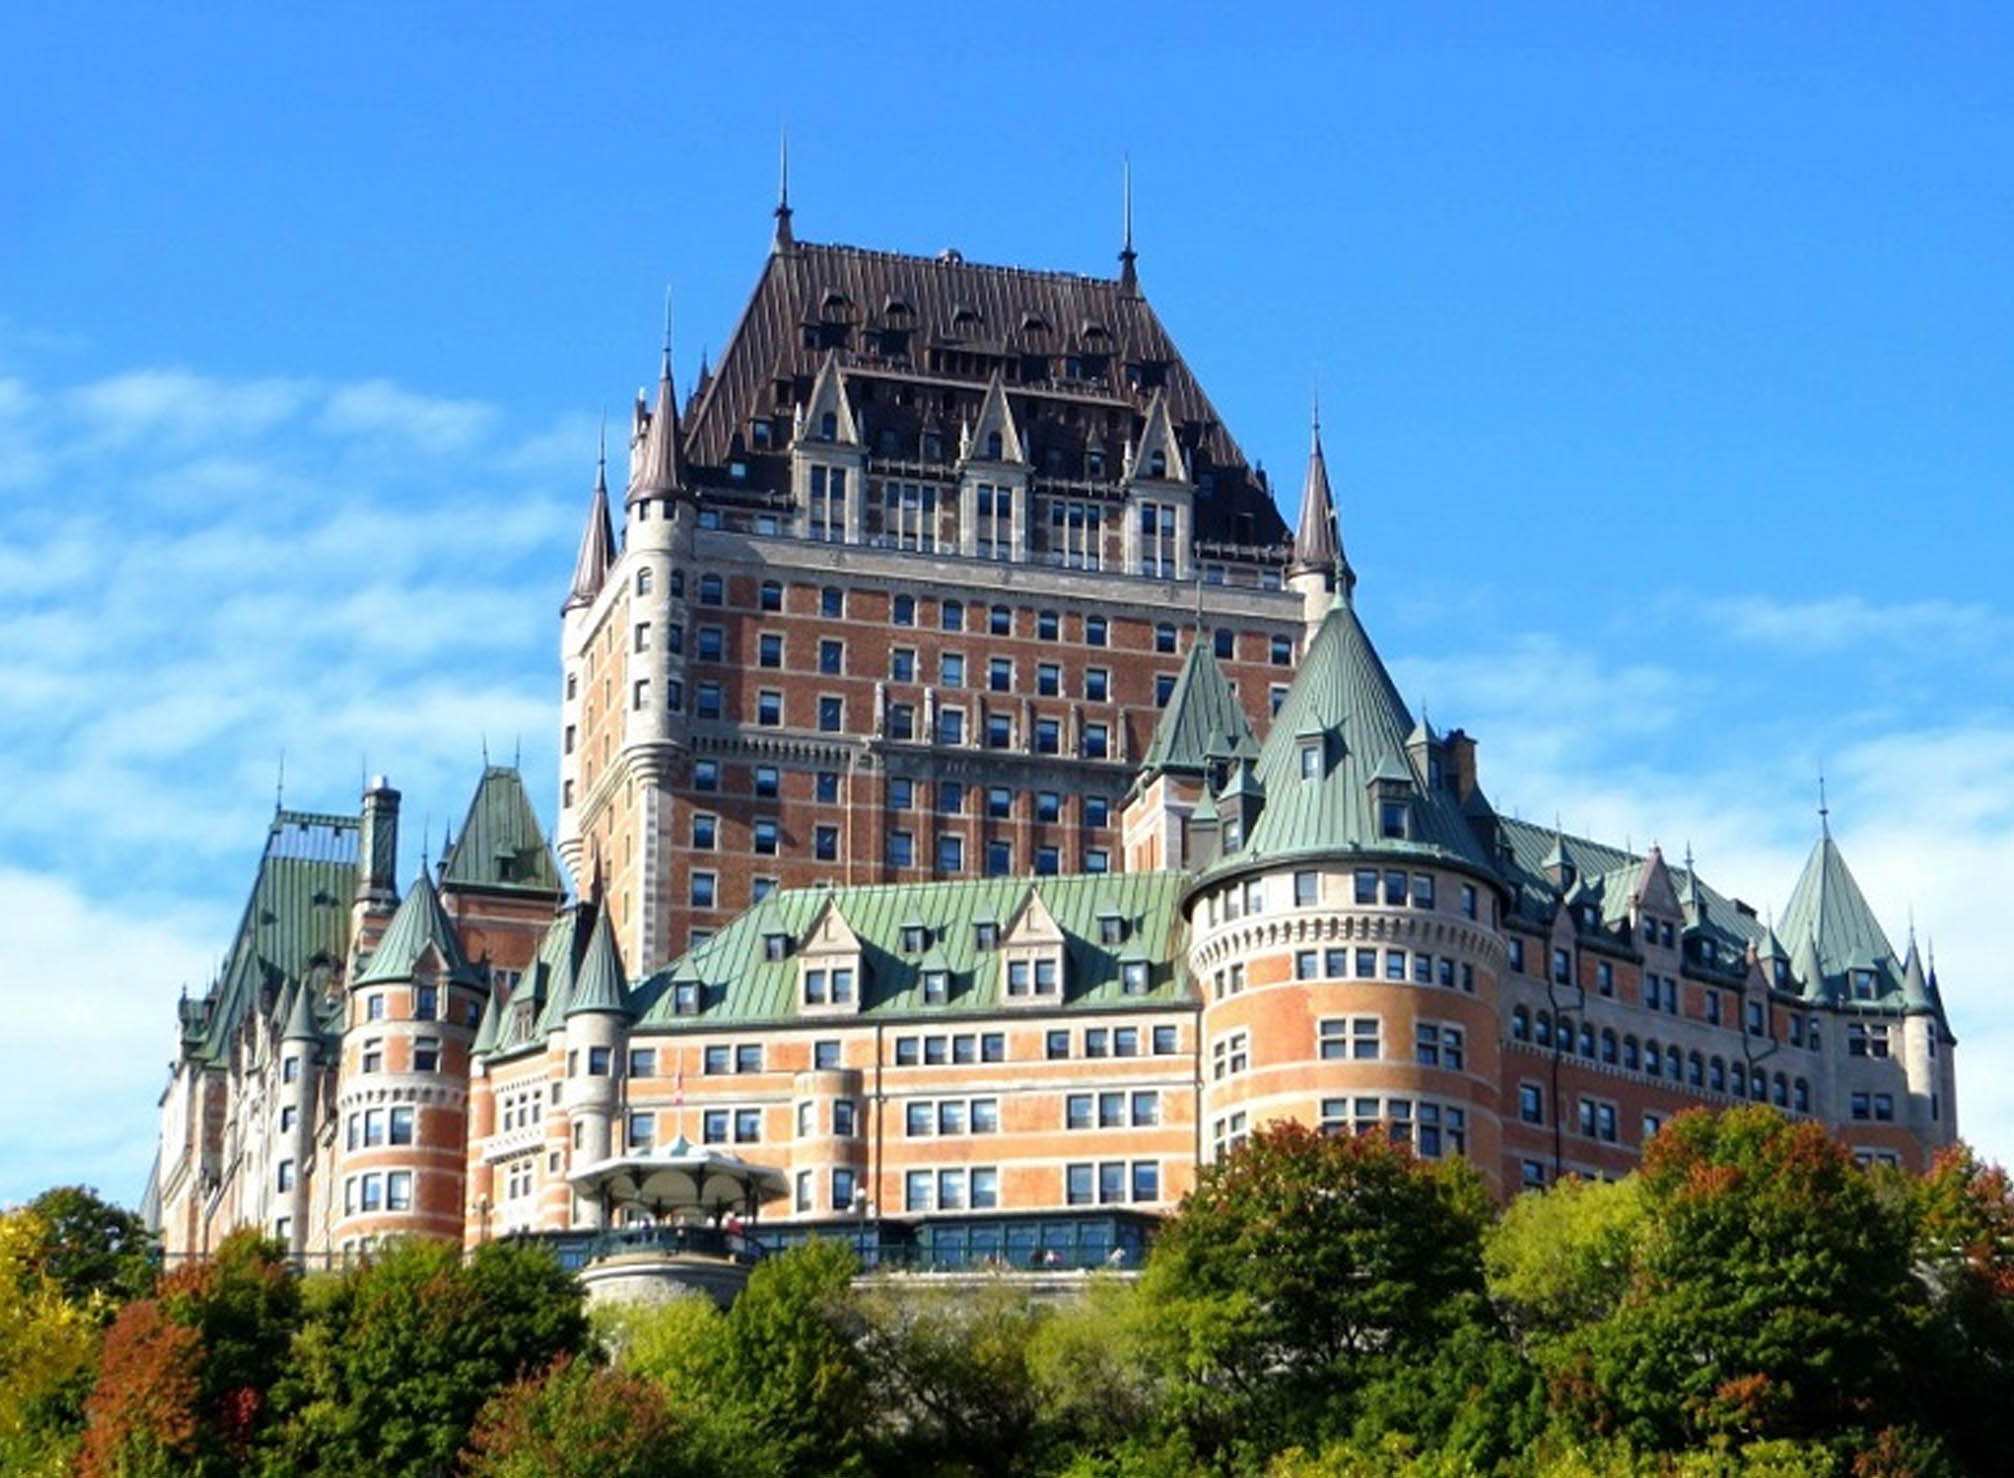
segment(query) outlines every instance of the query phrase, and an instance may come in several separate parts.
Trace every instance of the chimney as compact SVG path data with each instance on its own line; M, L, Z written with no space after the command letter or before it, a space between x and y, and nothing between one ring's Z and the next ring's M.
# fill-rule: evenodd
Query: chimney
M375 947L397 906L398 818L401 796L382 774L370 778L362 799L357 885L352 907L351 934L352 963L365 959Z
M1466 803L1475 792L1478 782L1476 758L1476 742L1461 729L1451 729L1442 737L1443 755L1446 782L1460 802Z

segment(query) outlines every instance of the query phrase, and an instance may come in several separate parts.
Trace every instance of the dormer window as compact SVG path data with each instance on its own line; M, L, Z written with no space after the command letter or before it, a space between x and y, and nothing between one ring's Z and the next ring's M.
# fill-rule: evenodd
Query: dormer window
M789 955L790 937L781 931L763 934L763 951L764 959L771 962L781 961Z
M1870 1000L1875 997L1875 979L1873 971L1863 970L1854 970L1851 975L1852 991L1855 999Z
M1773 962L1773 984L1779 988L1787 988L1789 983L1789 967L1786 961L1779 959Z
M975 949L982 951L991 951L997 949L999 941L999 925L996 921L984 920L975 923L973 939Z
M1150 985L1150 967L1146 960L1128 960L1122 964L1121 973L1122 992L1127 995L1143 995L1148 992Z
M1117 913L1100 914L1098 921L1100 942L1108 946L1123 943L1127 934L1126 919Z
M922 977L923 994L926 1004L940 1005L948 1002L950 977L948 971L941 969L932 969L924 971Z
M820 421L820 439L827 441L835 441L837 434L837 420L835 412L827 411L822 414Z
M1002 459L1003 453L1003 440L1002 433L998 431L993 431L988 433L986 441L986 456L988 460L998 461Z
M1298 750L1300 776L1304 779L1318 778L1322 770L1322 745L1318 739L1307 739L1300 742Z
M701 984L697 981L687 980L675 982L673 989L673 1003L675 1015L685 1016L698 1014L701 1003Z
M1405 839L1408 834L1408 807L1404 801L1386 799L1379 802L1380 836L1389 839Z
M903 953L921 953L929 944L929 930L925 925L918 923L904 923L900 930L900 947Z
M1167 458L1165 452L1157 450L1149 457L1149 476L1156 478L1165 478L1167 471Z
M807 967L803 974L802 1002L808 1006L845 1006L853 1004L855 997L855 971L848 967Z

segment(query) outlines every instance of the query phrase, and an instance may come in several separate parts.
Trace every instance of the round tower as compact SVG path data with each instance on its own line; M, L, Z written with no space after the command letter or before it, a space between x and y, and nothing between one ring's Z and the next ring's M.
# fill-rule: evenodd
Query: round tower
M575 1172L614 1155L614 1126L622 1098L621 1085L629 1028L633 1019L619 956L606 907L597 909L593 927L564 1015L565 1080L561 1098L571 1127L571 1170ZM576 1203L577 1221L598 1228L605 1224L604 1208L598 1204Z
M463 1229L470 1049L485 1001L481 976L467 961L429 878L423 870L347 990L336 1103L336 1185L332 1188L331 1239L337 1251L357 1252L390 1235L421 1235L461 1240Z

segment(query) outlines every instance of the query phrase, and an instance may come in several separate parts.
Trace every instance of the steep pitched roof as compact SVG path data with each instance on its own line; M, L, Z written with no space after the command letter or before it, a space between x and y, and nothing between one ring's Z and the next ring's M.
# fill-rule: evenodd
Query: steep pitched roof
M565 1012L567 1018L591 1012L631 1016L626 982L607 909L599 909Z
M1026 462L1025 451L1019 429L1006 395L1003 381L997 369L990 378L967 444L960 449L963 457L1010 463ZM996 459L988 451L990 436L996 433L1001 436L1001 451Z
M1148 403L1132 464L1127 470L1130 477L1183 482L1189 481L1186 460L1171 423L1168 399L1165 390L1156 389ZM1157 456L1160 460L1159 470L1155 470Z
M1024 449L1040 465L1050 444L1080 455L1094 428L1107 431L1114 446L1136 434L1150 391L1132 384L1132 366L1146 386L1158 379L1191 470L1210 469L1215 490L1196 505L1196 537L1268 546L1285 544L1288 531L1272 500L1149 303L1114 279L977 264L951 253L930 257L794 241L769 257L705 392L685 423L685 449L692 477L724 490L735 486L723 470L732 455L746 462L745 488L785 490L790 462L783 448L751 445L750 426L801 399L832 348L846 372L925 383L914 404L903 408L884 395L875 404L870 434L887 425L917 433L933 411L943 409L947 428L974 414L993 368L1008 364L1015 405L1077 406L1077 416L1047 418L1036 428L1021 417ZM1048 366L1050 379L1020 379L1025 359Z
M960 1018L1008 1010L1002 952L978 948L975 925L1028 918L1031 892L1062 934L1066 964L1063 1009L1149 1010L1193 1004L1194 996L1180 962L1181 923L1174 908L1187 880L1180 872L1141 872L1017 879L970 879L927 884L785 890L772 894L666 970L635 987L643 1029L712 1031L725 1023L790 1021L798 1015L799 956L770 959L763 940L773 934L801 940L828 907L838 910L859 939L863 966L859 1012L874 1017ZM1143 952L1150 961L1149 990L1139 996L1124 993L1122 964ZM901 951L902 924L919 917L933 932L932 948L920 956ZM677 1014L673 980L700 982L702 1007L696 1015ZM949 998L942 1003L925 1001L922 978L926 970L946 969L952 978ZM1101 944L1100 913L1114 910L1128 922L1122 945Z
M627 495L627 501L667 497L685 485L675 391L673 385L670 348L667 338L655 403L649 415L635 476Z
M801 423L813 438L829 440L837 445L857 446L860 440L857 420L840 371L837 352L829 351L820 366L809 397L801 410ZM825 415L832 415L834 422L834 434L829 438L823 438L821 429Z
M568 595L561 609L570 610L591 605L597 597L616 558L616 552L605 472L605 456L598 463L596 481Z
M185 1012L185 1044L197 1057L220 1058L263 987L308 980L320 965L334 970L347 953L350 899L354 890L359 849L358 818L281 810L272 820L247 905L220 973L204 1000Z
M1339 852L1383 853L1439 857L1492 879L1498 874L1449 790L1424 784L1413 768L1405 747L1414 722L1347 597L1340 592L1323 619L1258 756L1254 774L1265 795L1265 806L1240 849L1228 853L1215 869L1230 870L1255 860ZM1377 786L1397 785L1410 809L1410 835L1399 840L1383 836ZM1315 773L1303 773L1302 747L1313 742L1321 747Z
M444 861L443 886L562 896L566 890L559 866L547 843L519 773L513 766L487 766L472 798L459 835Z
M1257 756L1258 744L1235 695L1216 660L1210 645L1198 635L1190 648L1167 703L1160 716L1142 764L1143 776L1169 771L1198 775L1207 773L1213 760Z
M1867 971L1875 974L1877 998L1902 992L1901 970L1894 951L1831 835L1825 828L1804 865L1783 917L1782 932L1791 942L1800 982L1808 996L1843 1000L1850 996L1850 971Z
M1311 448L1295 536L1293 565L1295 569L1340 571L1347 584L1355 584L1345 560L1320 435L1319 418L1317 414L1311 436Z
M430 948L440 956L443 971L451 977L475 983L478 977L466 959L454 928L427 874L421 871L363 968L359 971L354 984L410 980L416 965Z

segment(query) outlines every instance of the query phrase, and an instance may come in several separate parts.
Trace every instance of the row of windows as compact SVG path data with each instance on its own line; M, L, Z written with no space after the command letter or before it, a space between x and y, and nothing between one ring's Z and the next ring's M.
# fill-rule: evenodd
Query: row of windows
M1143 1038L1139 1026L1120 1026L1116 1027L1089 1027L1082 1029L1075 1055L1086 1059L1135 1057L1141 1055ZM1171 1024L1153 1025L1145 1039L1154 1055L1171 1055L1177 1051L1177 1028ZM1045 1038L1045 1056L1049 1061L1072 1058L1072 1033L1065 1028L1048 1031Z
M702 1142L706 1144L739 1144L760 1143L762 1136L762 1109L754 1107L710 1108L702 1112Z
M857 1133L858 1107L854 1100L846 1097L832 1101L830 1117L830 1132L833 1137L850 1138ZM817 1131L817 1104L811 1101L802 1101L797 1106L797 1134L799 1138L811 1138Z
M438 1037L421 1037L414 1039L411 1072L434 1072L440 1068L441 1042ZM361 1073L372 1074L384 1071L383 1038L367 1038L362 1041L359 1061Z
M1662 1046L1653 1038L1640 1043L1633 1034L1619 1035L1606 1027L1598 1033L1590 1022L1580 1022L1577 1033L1572 1020L1562 1016L1556 1026L1549 1012L1541 1010L1535 1016L1521 1005L1512 1009L1510 1038L1596 1061L1707 1090L1773 1102L1801 1113L1810 1111L1810 1085L1804 1077L1792 1079L1779 1072L1770 1080L1759 1067L1747 1073L1738 1062L1731 1066L1721 1056L1707 1056L1695 1050L1685 1055L1677 1045Z
M936 627L947 632L980 631L999 637L1014 637L1016 608L1005 604L980 605L951 597L936 601ZM914 594L898 593L891 597L889 623L898 627L916 627L924 604ZM1080 639L1083 646L1098 648L1110 646L1111 629L1108 617L1088 613L1081 619ZM847 592L841 587L828 585L819 589L818 615L827 620L846 619ZM1052 644L1063 640L1062 614L1050 609L1035 612L1034 638ZM697 583L698 603L703 606L725 606L725 586L720 574L702 574ZM762 612L779 613L785 608L782 582L764 581L759 588L758 606ZM1268 659L1275 665L1291 665L1294 641L1286 634L1267 636ZM1163 621L1154 628L1154 651L1172 654L1178 650L1179 626ZM1228 627L1213 631L1213 650L1219 659L1234 660L1236 655L1236 633ZM639 571L640 594L648 593L647 571ZM682 595L682 581L674 571L673 596Z
M907 1137L996 1133L999 1128L999 1100L993 1097L977 1097L968 1099L914 1100L905 1104L904 1131Z
M1324 1097L1320 1102L1319 1127L1324 1134L1355 1133L1361 1135L1382 1132L1398 1143L1411 1145L1422 1158L1439 1158L1446 1154L1466 1154L1466 1108L1457 1105L1405 1097L1380 1099L1376 1096Z
M999 1173L996 1167L959 1167L939 1169L913 1169L904 1173L904 1211L915 1212L995 1209L999 1206Z
M1296 980L1341 979L1382 980L1456 988L1473 995L1475 988L1474 964L1449 957L1392 949L1331 947L1320 951L1311 949L1296 951L1294 961ZM1241 972L1236 985L1243 985Z
M1156 1091L1104 1091L1067 1094L1065 1098L1064 1127L1069 1130L1078 1130L1157 1126L1160 1122L1160 1098Z
M414 1002L412 1019L431 1020L439 1016L440 991L436 985L420 984L414 987ZM365 997L364 1019L368 1021L386 1020L388 1003L386 993L373 991Z
M1403 870L1357 869L1353 875L1353 898L1357 905L1436 909L1438 889L1434 875ZM1209 923L1228 922L1265 913L1268 902L1268 880L1256 877L1211 897L1207 905ZM1310 908L1321 903L1321 873L1316 870L1295 871L1291 879L1291 907ZM1462 917L1473 920L1479 917L1479 892L1474 884L1462 883L1457 891L1457 910Z
M369 1109L347 1115L345 1131L345 1148L352 1151L386 1144L409 1145L414 1141L415 1109L409 1106L395 1106L389 1109Z
M413 1173L407 1169L380 1173L374 1172L346 1178L344 1182L344 1213L348 1214L410 1210L412 1205Z
M1160 1200L1160 1166L1158 1161L1106 1161L1067 1164L1065 1168L1065 1201L1067 1205L1078 1206L1097 1204L1152 1203Z
M952 833L937 834L934 856L935 870L940 873L959 873L965 869L965 837ZM988 838L983 847L983 875L1002 878L1014 872L1014 845L1007 838ZM886 834L886 861L893 867L916 867L917 850L915 833L903 829ZM1033 874L1039 876L1060 876L1063 850L1055 843L1038 843L1031 849ZM1081 862L1084 873L1102 873L1110 870L1110 850L1103 848L1086 848ZM826 828L833 832L831 856L820 851L818 860L836 860L837 828Z
M934 788L934 808L937 814L954 816L967 814L968 799L983 805L985 816L998 819L1011 818L1022 793L1010 786L975 787L963 781L938 780ZM908 776L892 776L886 782L885 809L906 812L917 807L919 782ZM1111 799L1106 795L1092 794L1079 797L1083 824L1090 829L1103 829L1110 825ZM1060 791L1034 790L1033 795L1033 820L1051 824L1061 820L1066 797ZM781 771L777 766L757 765L751 770L752 794L758 799L775 799L781 795ZM703 758L694 762L692 782L695 793L716 793L721 789L719 762ZM814 782L814 796L817 804L841 804L841 777L838 771L817 771ZM717 817L705 816L708 826L717 828ZM703 818L694 816L695 831Z

